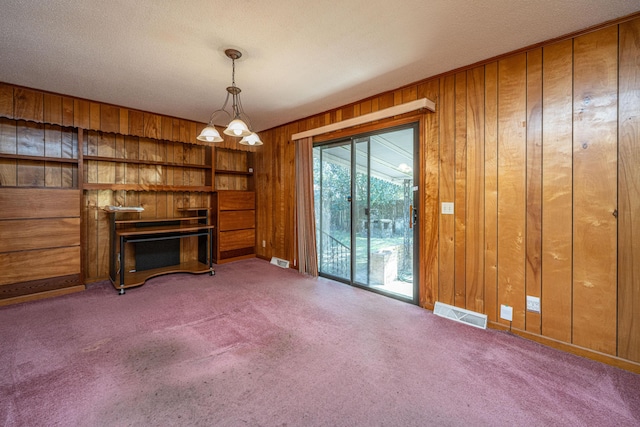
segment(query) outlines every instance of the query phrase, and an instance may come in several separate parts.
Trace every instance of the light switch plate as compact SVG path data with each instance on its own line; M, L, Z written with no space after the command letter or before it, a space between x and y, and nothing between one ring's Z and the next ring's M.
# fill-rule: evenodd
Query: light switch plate
M453 215L454 213L454 203L452 202L442 202L441 206L441 210L442 214L449 214Z
M513 315L513 307L506 305L502 304L501 306L500 315L501 318L508 321L512 321Z

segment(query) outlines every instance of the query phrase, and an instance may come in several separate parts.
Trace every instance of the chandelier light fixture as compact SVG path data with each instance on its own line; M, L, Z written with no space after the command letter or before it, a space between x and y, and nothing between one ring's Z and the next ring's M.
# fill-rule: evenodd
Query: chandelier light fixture
M221 142L223 139L214 124L214 120L215 116L221 113L225 114L231 119L223 133L230 136L243 138L238 142L241 144L255 146L263 144L258 135L250 129L250 119L243 110L240 95L241 89L235 83L235 61L242 56L241 52L235 49L225 49L226 56L232 60L232 85L226 88L227 94L225 101L222 107L211 114L208 124L196 139L205 142ZM231 112L227 111L227 105L231 96Z

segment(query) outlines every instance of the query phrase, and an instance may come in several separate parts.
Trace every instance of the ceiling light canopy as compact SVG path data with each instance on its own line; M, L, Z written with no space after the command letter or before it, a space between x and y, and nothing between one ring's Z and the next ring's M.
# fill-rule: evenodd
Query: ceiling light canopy
M247 145L261 145L263 144L258 135L250 129L250 127L246 122L250 123L248 116L244 113L240 97L241 90L235 83L235 60L242 56L241 52L235 49L227 49L225 52L226 56L232 60L232 85L226 88L227 94L225 101L222 107L211 114L208 124L196 139L205 142L221 142L223 139L214 124L215 116L220 113L226 114L231 120L224 131L224 134L235 137L242 137L240 144ZM231 96L231 111L227 111L227 105Z

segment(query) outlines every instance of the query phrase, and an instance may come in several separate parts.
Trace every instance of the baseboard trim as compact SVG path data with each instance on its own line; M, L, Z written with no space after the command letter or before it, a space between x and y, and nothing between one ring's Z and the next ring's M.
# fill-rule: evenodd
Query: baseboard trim
M509 326L496 322L489 321L488 326L492 329L507 331L519 336L544 345L582 357L593 360L635 373L640 375L640 363L632 361L600 352L539 335L526 331L507 327Z
M41 292L27 295L12 297L10 298L0 299L0 306L6 306L26 302L34 301L53 297L60 296L83 291L85 290L85 285L74 286L65 288Z

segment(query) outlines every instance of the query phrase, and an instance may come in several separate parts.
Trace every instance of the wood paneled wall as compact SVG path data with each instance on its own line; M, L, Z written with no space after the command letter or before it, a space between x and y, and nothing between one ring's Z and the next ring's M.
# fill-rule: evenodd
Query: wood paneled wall
M259 257L279 256L295 263L294 143L290 139L292 134L426 96L436 101L437 113L425 113L421 135L420 157L422 178L420 304L429 308L438 300L487 314L493 327L508 328L529 337L582 354L632 363L632 370L640 367L640 339L640 117L640 18L631 19L462 69L262 133L264 147L257 155L257 242L266 241L266 247L257 246ZM541 297L541 314L526 311L526 295ZM499 318L500 304L514 307L512 323ZM440 202L455 202L455 215L439 215Z

